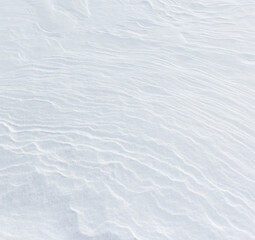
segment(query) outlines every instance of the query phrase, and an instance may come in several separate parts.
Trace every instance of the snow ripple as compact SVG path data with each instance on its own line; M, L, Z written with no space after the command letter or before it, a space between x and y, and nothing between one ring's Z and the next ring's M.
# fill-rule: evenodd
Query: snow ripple
M3 1L0 10L1 61L0 83L0 238L7 240L21 239L114 240L129 240L226 239L255 240L255 149L255 84L255 41L254 16L255 4L248 0L185 1L165 0L77 0L73 1L47 0Z

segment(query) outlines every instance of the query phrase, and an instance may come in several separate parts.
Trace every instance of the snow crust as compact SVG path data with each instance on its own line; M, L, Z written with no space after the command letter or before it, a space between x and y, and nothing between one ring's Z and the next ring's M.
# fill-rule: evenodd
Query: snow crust
M255 235L255 21L255 2L250 0L40 0L2 0L0 10L0 239L7 240L216 240L255 240Z

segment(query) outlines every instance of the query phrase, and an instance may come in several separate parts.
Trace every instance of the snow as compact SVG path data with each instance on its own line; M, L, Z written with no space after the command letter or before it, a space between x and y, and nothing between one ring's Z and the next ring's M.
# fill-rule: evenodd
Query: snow
M1 0L0 12L0 239L7 240L202 240L255 240L255 84L255 2L250 0L78 0Z

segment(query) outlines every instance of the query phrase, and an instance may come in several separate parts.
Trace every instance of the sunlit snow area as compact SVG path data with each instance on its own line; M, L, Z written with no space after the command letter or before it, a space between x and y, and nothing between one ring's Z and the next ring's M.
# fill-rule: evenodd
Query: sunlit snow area
M0 240L255 240L255 0L0 0Z

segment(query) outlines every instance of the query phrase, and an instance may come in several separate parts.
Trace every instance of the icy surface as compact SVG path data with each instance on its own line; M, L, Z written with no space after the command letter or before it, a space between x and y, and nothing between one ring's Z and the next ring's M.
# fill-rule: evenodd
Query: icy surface
M0 15L0 240L214 240L255 240L255 25L255 0L45 0L1 0Z

